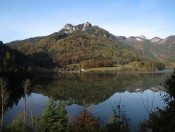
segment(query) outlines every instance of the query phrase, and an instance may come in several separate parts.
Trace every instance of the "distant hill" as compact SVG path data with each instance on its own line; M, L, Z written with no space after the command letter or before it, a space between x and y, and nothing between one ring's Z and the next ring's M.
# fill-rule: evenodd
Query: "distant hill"
M170 36L164 39L157 37L151 38L153 39L148 39L143 36L132 36L127 38L123 36L124 37L119 36L118 39L119 39L121 43L125 43L125 44L130 46L139 52L143 54L142 55L146 56L151 59L160 61L161 62L165 64L166 66L175 67L175 36Z
M14 49L12 49L7 45L3 44L2 40L1 42L0 40L0 73L18 73L29 72L31 67L30 68L31 64L28 58L27 57L27 56L20 52Z
M101 67L109 67L117 65L125 65L130 64L136 68L140 68L144 70L150 70L161 69L164 67L163 64L151 59L136 48L127 43L131 40L134 43L138 41L145 40L143 36L139 38L131 38L130 40L125 37L118 37L109 33L109 32L97 26L93 26L90 22L85 23L74 26L70 24L66 24L60 31L47 36L42 37L30 38L25 40L15 41L8 43L11 48L16 49L22 52L28 56L32 61L35 65L48 68L52 68L56 67L63 68L73 64L76 68L77 65L82 68Z

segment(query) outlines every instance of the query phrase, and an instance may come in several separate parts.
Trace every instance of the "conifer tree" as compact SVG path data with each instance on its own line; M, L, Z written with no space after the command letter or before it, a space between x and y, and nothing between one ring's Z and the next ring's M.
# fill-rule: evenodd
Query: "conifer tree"
M67 129L67 125L68 119L66 115L67 113L65 109L65 106L63 102L61 102L60 101L59 106L57 102L56 103L52 97L51 97L46 105L43 113L41 117L40 124L41 122L41 126L43 130L43 131L52 132L57 132L57 131L61 132L65 132Z

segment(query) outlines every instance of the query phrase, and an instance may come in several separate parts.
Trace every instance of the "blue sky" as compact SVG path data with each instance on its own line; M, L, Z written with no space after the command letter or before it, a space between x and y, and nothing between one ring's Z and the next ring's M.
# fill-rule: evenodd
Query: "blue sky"
M0 38L4 43L9 42L15 40L19 40L37 36L44 36L60 30L65 24L70 23L74 25L80 24L88 21L93 25L97 25L107 30L113 34L119 36L135 36L144 35L148 38L151 38L157 36L164 38L171 35L175 35L175 0L0 0Z

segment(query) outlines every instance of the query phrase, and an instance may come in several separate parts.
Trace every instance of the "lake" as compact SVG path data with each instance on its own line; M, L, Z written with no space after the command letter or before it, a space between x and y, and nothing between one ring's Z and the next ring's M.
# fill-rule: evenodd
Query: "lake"
M166 105L162 99L163 95L167 92L164 91L162 86L165 80L171 75L172 71L170 70L164 70L166 71L155 72L151 72L139 73L135 72L113 73L84 73L80 75L78 74L73 74L51 75L53 74L45 75L34 75L31 77L32 87L32 91L28 94L27 101L27 110L34 116L40 115L43 110L44 106L47 102L49 97L53 96L56 101L64 100L66 103L66 108L70 117L70 118L74 118L83 108L88 108L93 114L101 119L101 124L105 125L111 121L113 113L113 108L117 109L117 106L120 105L123 112L125 112L126 116L129 120L129 125L132 131L136 131L139 123L140 122L148 118L148 114L152 111L154 111L157 107L162 108ZM22 92L19 91L21 83L16 81L11 84L12 90L10 97L10 101L7 109L5 115L5 123L8 124L19 115L20 111L24 110L24 96Z

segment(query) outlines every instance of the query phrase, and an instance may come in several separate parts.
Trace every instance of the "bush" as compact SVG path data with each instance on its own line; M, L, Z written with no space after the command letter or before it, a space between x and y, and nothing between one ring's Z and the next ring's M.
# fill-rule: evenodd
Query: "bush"
M26 127L24 123L20 120L13 120L13 121L9 127L8 126L7 131L12 132L25 132L26 131Z
M91 112L86 109L83 109L75 120L75 125L76 131L80 131L81 132L81 131L85 132L89 131L87 132L94 131L98 131L100 129L100 125L99 118L95 117Z

